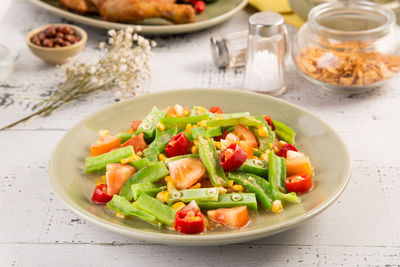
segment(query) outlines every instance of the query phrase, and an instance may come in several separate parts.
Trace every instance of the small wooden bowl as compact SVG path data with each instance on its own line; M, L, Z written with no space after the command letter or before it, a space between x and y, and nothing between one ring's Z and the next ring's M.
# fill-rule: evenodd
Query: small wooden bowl
M66 24L48 24L34 29L27 34L26 39L27 44L33 54L40 58L46 62L52 64L63 64L67 62L69 58L73 57L81 51L84 47L87 41L87 33L81 28L74 25ZM41 31L45 29L50 26L58 27L63 26L67 26L73 29L76 36L80 37L80 40L74 44L62 47L45 47L36 45L31 42L31 38L36 34Z

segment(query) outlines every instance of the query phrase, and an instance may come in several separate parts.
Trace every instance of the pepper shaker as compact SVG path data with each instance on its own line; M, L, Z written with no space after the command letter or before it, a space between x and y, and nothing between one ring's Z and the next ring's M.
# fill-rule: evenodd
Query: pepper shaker
M211 37L210 40L212 54L215 65L220 68L234 68L241 67L245 66L246 60L246 50L248 34L247 30L242 31L230 33L225 36L217 38L218 37Z
M246 66L244 84L244 89L257 92L264 93L275 96L283 94L286 89L285 58L288 51L288 44L287 31L284 25L284 18L279 14L272 12L260 12L253 15L249 18L249 29L246 59Z

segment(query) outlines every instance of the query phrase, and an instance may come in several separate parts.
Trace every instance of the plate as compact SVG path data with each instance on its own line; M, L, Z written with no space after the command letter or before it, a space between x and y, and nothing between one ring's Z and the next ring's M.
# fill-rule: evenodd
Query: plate
M331 127L313 114L299 107L279 99L264 95L243 91L220 89L188 89L155 93L137 97L112 105L95 113L74 126L61 140L55 149L50 161L49 170L50 182L55 193L67 206L84 219L108 230L133 238L164 244L206 246L243 242L268 236L294 227L324 210L337 200L345 188L350 178L351 166L350 156L343 141ZM124 131L129 128L131 120L143 119L154 105L163 108L178 103L186 106L199 105L207 107L220 106L225 113L248 111L254 114L267 114L290 125L297 132L296 145L309 156L315 168L314 187L311 192L301 195L302 200L301 204L286 205L284 212L279 214L265 213L247 227L243 229L217 232L208 232L198 235L185 235L172 231L158 229L149 224L134 218L124 219L117 217L104 206L93 204L90 200L95 184L95 178L84 174L84 158L88 153L89 146L97 137L98 129L108 129L112 133Z
M219 1L207 5L206 9L203 13L196 15L196 18L195 22L186 24L173 24L165 20L156 18L154 19L148 19L135 23L134 25L142 25L142 33L157 34L175 34L192 32L208 28L223 22L230 18L246 6L248 0L217 0ZM133 25L131 24L127 24L105 21L98 15L81 15L60 7L57 4L58 0L28 0L32 3L40 7L64 18L84 24L100 28L113 29L125 28Z

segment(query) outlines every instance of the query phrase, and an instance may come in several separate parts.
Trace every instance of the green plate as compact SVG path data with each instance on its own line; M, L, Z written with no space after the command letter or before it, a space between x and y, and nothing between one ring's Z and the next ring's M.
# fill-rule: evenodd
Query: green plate
M351 161L345 145L342 140L334 130L319 118L302 108L276 98L244 91L205 89L187 89L155 93L130 99L113 105L95 113L82 121L75 126L64 136L55 149L50 161L49 170L50 181L55 194L70 208L82 218L106 229L126 236L158 243L181 245L215 245L242 242L269 236L296 226L326 209L340 196L349 181L351 169ZM112 135L130 127L130 121L144 118L153 105L163 108L178 103L185 106L200 105L209 108L213 106L220 106L225 113L249 111L253 114L267 114L292 126L297 134L296 145L309 156L315 168L314 187L311 192L302 195L302 204L285 205L285 211L279 214L266 213L253 220L251 224L243 229L217 232L208 232L198 235L184 235L173 231L159 230L151 225L134 218L122 219L111 213L106 207L93 204L90 200L95 184L96 177L83 174L84 159L88 154L90 144L96 140L98 129L108 129Z
M142 33L157 34L174 34L192 32L211 27L225 21L230 18L246 6L248 0L219 0L206 6L206 10L200 14L196 15L195 22L186 24L173 24L163 19L147 19L136 23L133 25L142 25ZM127 24L105 21L98 15L82 15L63 8L57 5L58 0L28 0L38 6L55 14L70 20L100 28L113 29L125 28L133 24Z

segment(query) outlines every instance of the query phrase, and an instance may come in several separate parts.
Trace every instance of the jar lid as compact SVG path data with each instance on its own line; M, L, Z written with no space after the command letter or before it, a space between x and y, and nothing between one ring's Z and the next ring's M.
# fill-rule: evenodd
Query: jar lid
M259 12L249 17L249 34L259 36L265 37L269 37L278 34L282 33L282 26L284 22L283 16L277 13L273 12Z
M210 40L212 55L215 65L220 68L224 68L229 66L229 53L227 45L224 39L218 40L216 38L212 37L211 36Z

